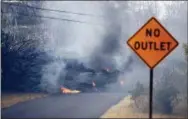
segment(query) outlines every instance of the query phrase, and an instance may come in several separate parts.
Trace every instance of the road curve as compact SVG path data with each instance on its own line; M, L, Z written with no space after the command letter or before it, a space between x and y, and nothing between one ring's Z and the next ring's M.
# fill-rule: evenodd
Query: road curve
M32 100L17 104L8 108L4 109L2 109L2 118L98 118L113 105L119 102L125 95L126 94L118 93L79 93L81 94L65 95L52 95L44 98Z

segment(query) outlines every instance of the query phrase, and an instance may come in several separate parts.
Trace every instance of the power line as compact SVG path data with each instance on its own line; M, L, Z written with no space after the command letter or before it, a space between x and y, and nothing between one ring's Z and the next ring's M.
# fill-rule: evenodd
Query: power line
M26 7L36 9L47 11L51 11L55 12L66 13L80 15L88 16L97 17L104 17L102 16L92 14L80 13L68 11L62 10L49 9L45 8L35 7L27 5L22 5L24 4L20 5L19 5L12 3L1 2L4 4L7 4L15 6L24 7Z
M74 22L86 24L90 25L94 25L103 26L103 24L95 23L88 22L84 21L75 20L71 19L61 18L54 17L41 15L37 15L36 14L34 10L32 9L34 14L36 15L34 15L30 15L19 12L17 12L15 13L22 16L35 17L42 18L46 18L56 20L58 20L70 22ZM40 8L29 6L22 5L18 4L20 5L13 3L8 3L2 2L2 3L10 5L12 13L16 12L12 9L11 4L12 6L23 7L33 8L37 9L36 8L41 10L45 10L43 9L50 11L50 9L42 8ZM77 14L87 15L92 15L90 14L79 13ZM3 12L1 8L1 12L4 13L11 13L9 12ZM59 11L57 10L53 10L57 12ZM68 11L65 12L70 13ZM62 10L61 12L63 12ZM74 13L76 14L78 13Z
M77 20L68 19L58 18L49 16L37 15L31 15L18 12L15 13L22 16L35 17L42 18L46 18L55 20L59 20L63 21L72 22L81 23L91 25L95 25L102 26L99 24L91 23ZM2 11L0 12L6 14L4 13L9 13L11 12L6 12Z

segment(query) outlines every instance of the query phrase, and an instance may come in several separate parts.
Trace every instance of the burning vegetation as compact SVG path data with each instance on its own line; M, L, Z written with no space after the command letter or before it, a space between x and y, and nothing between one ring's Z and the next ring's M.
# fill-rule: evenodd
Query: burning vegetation
M73 94L80 93L80 91L78 90L73 90L63 87L61 87L61 93L68 94Z

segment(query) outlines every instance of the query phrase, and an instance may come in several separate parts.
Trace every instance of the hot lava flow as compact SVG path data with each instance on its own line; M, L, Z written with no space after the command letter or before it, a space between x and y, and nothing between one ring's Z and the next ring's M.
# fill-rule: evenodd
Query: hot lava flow
M80 93L80 91L78 90L73 90L63 87L61 87L61 92L65 94L73 94Z

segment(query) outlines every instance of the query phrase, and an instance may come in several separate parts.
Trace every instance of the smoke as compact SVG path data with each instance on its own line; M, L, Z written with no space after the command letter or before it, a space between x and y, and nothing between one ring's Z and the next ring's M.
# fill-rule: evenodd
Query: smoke
M169 56L158 65L155 69L154 77L157 78L158 75L161 75L160 71L165 67L172 70L170 67L173 63L174 64L176 68L180 69L183 67L179 65L176 65L181 62L183 62L185 56L184 56L183 52L182 43L187 43L187 24L186 19L187 21L187 17L186 10L187 12L187 7L185 2L164 2L159 1L155 2L155 1L150 2L148 1L136 2L134 1L130 2L126 2L126 7L122 7L124 5L114 1L116 3L114 4L119 4L119 9L121 9L122 21L121 26L123 26L122 31L122 39L125 41L135 33L150 17L155 16L167 29L176 38L180 44L178 48L172 52ZM126 51L128 51L123 53L128 55L126 55L125 59L131 59L132 63L126 65L131 65L131 72L125 73L119 76L120 81L121 80L123 79L125 83L124 88L125 86L125 91L127 91L133 87L136 83L138 81L139 81L147 87L149 87L149 68L136 56L132 53L131 49L126 46L125 46L120 49ZM113 90L118 88L118 85L114 86L113 83L109 88ZM185 82L183 87L187 87ZM183 76L183 78L186 79L186 75Z
M180 43L186 42L187 35L186 37L187 15L186 17L187 5L183 2L171 2L159 1L155 2L143 1L141 2L133 1L62 1L46 1L43 7L53 9L64 10L89 14L94 16L86 16L67 13L47 12L41 13L44 15L67 19L72 19L87 22L88 24L79 23L57 20L43 20L46 27L46 35L47 33L46 45L43 49L54 59L54 62L47 64L42 72L43 77L41 81L42 89L47 90L54 90L60 85L59 82L64 82L67 72L64 67L66 63L62 61L60 62L55 59L59 59L75 59L86 66L97 70L106 67L122 71L124 72L119 75L118 79L123 79L126 85L124 90L130 89L136 82L138 80L148 86L149 69L146 66L131 50L127 45L126 42L150 17L155 16L175 37ZM180 45L163 63L166 64L175 60L182 61L183 54L183 50ZM87 73L83 74L79 74L72 77L78 79L82 82L92 79ZM117 83L107 85L107 89L112 90L118 88ZM69 82L76 84L75 80ZM160 64L156 69L160 68Z
M47 64L42 73L43 77L41 81L42 86L43 85L49 85L55 88L57 83L58 85L59 80L65 80L62 78L66 76L66 70L60 64L58 65L57 66L58 62L56 59L67 59L69 60L74 59L87 65L92 54L92 53L95 49L95 47L99 45L101 41L102 37L104 33L104 28L100 26L96 26L92 24L96 23L96 17L93 17L81 15L71 14L52 12L44 12L43 15L47 16L52 16L57 18L68 19L73 19L79 21L88 22L91 24L87 24L72 22L57 20L49 20L45 19L44 22L47 26L46 27L46 35L47 33L48 37L46 40L46 44L45 49L48 54L53 58L51 59L55 59L53 63L51 64ZM95 2L89 3L91 2L74 2L76 1L68 2L46 1L43 7L53 9L64 10L76 12L81 13L96 14L96 16L100 16L101 10L100 12L100 7L98 10L96 4L92 4L97 2ZM48 90L47 86L41 88L44 90ZM57 74L55 75L54 76L52 70L55 70ZM60 73L62 79L59 78ZM62 74L64 71L65 75ZM52 75L52 79L50 75ZM63 82L65 81L61 81L59 82ZM47 75L49 76L44 76Z

